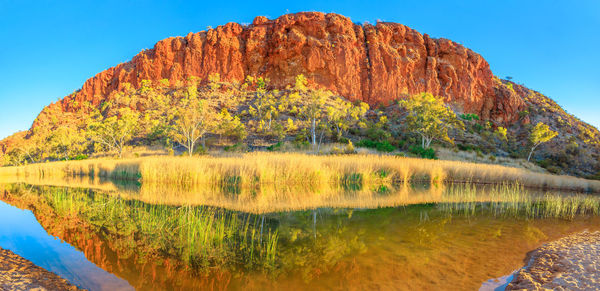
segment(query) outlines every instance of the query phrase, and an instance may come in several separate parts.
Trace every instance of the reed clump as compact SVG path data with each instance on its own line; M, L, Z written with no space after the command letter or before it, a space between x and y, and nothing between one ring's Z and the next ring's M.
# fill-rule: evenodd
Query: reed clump
M88 225L94 230L99 230L111 240L114 246L125 247L117 250L126 253L136 252L150 259L154 257L172 257L182 261L184 265L194 270L207 271L216 267L226 267L256 269L272 269L275 263L278 238L278 231L261 216L231 211L219 208L203 206L175 206L150 204L137 200L128 200L87 189L78 189L44 186L23 188L18 185L12 185L6 194L17 200L21 200L26 203L28 198L35 198L36 211L53 211L52 216L57 216L73 222L82 221L84 225Z
M234 189L258 189L267 185L274 185L284 188L293 188L318 192L347 188L370 188L391 184L423 183L435 185L446 183L465 183L488 184L515 183L528 187L600 193L600 182L567 176L537 173L522 169L496 165L480 164L456 161L429 160L383 155L311 155L295 153L270 153L256 152L240 155L228 156L173 157L161 156L122 160L91 160L37 164L25 166L0 168L0 179L16 176L58 177L84 175L126 180L140 180L144 183L163 183L175 186L190 187L197 185L209 186L218 189L224 187Z

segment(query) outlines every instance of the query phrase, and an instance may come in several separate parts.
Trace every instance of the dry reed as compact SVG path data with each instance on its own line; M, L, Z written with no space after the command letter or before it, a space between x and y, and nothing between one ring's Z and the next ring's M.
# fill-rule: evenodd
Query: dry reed
M214 188L257 189L266 186L306 190L317 192L354 187L371 188L379 185L415 183L439 184L448 182L489 184L516 183L527 187L600 193L600 182L573 177L536 173L522 169L502 166L453 161L429 160L382 155L334 155L324 156L288 153L268 153L256 152L247 154L231 156L170 157L163 156L121 160L90 160L36 164L18 167L10 167L0 168L0 179L7 179L11 177L38 177L42 178L57 177L88 176L110 178L122 180L140 180L144 183L162 183L177 187L193 187L197 185L209 186Z

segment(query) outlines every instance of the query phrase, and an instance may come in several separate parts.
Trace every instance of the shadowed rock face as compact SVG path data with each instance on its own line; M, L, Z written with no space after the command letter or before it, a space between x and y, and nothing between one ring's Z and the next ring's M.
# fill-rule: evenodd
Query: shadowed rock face
M296 75L303 74L313 83L331 90L351 100L361 100L374 105L381 103L386 104L394 100L425 91L445 97L446 101L460 111L479 114L483 119L490 119L503 123L516 121L519 113L525 106L522 97L512 92L498 88L488 64L480 55L450 40L432 38L400 24L379 22L375 25L353 23L349 18L336 14L324 14L317 11L285 15L273 20L260 16L247 26L231 23L206 31L191 33L184 37L167 38L158 42L153 49L142 51L130 61L104 71L86 81L81 90L44 110L34 125L42 121L47 112L74 111L69 105L73 99L79 102L89 101L96 106L109 97L111 92L123 89L125 83L130 83L137 89L144 79L155 81L167 79L173 84L194 75L204 80L212 73L219 73L225 81L242 80L248 75L269 77L272 87L280 88L292 83Z

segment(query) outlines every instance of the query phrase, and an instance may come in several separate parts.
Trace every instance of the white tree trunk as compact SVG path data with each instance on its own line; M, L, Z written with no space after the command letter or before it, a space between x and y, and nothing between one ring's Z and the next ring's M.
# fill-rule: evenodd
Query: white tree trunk
M531 156L532 158L532 155L534 151L539 144L535 144L531 149L531 150L528 156L527 160L529 163Z
M312 119L311 133L312 137L312 143L314 147L316 144L316 119Z

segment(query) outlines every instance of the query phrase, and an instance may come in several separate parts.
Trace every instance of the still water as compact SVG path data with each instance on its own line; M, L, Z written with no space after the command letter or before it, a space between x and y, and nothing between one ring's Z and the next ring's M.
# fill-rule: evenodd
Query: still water
M584 195L535 193L516 187L499 187L491 190L465 186L436 189L407 188L398 190L305 194L306 201L294 194L279 195L256 192L230 191L215 193L193 189L182 191L165 191L163 187L147 188L121 185L108 189L94 189L90 187L44 186L19 183L0 185L0 245L67 279L80 287L92 290L185 290L198 289L261 290L268 289L291 290L363 290L367 289L432 290L477 290L487 280L507 275L525 264L527 253L544 243L578 231L600 229L599 202L597 197ZM265 207L269 204L278 206L271 209ZM378 201L375 205L365 201Z

